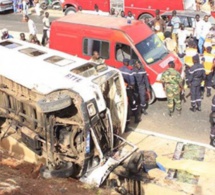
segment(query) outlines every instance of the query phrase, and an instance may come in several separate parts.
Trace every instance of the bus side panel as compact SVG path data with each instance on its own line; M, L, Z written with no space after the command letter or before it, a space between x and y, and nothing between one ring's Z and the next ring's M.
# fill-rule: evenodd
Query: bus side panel
M83 43L81 43L82 31L80 30L76 27L78 25L71 25L64 23L62 23L55 21L52 25L50 37L50 48L58 50L69 54L76 55L80 56L81 49L80 45Z

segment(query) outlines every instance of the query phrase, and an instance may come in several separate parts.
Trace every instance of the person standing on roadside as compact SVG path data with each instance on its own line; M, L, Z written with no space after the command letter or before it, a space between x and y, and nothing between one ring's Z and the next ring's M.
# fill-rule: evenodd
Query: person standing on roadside
M45 46L48 40L48 38L47 31L48 31L50 27L49 14L48 12L45 12L45 15L42 21L43 23L43 31L42 42L41 42L43 46Z
M18 8L18 1L17 0L13 0L13 9L14 13L17 13L18 11L17 12Z
M171 33L168 31L167 30L164 34L165 39L164 40L164 45L167 47L168 51L173 52L177 57L176 49L177 51L176 46L177 48L177 44L171 37Z
M129 66L129 59L125 58L124 60L123 58L123 65L119 70L121 71L126 87L127 96L128 100L128 108L127 123L131 122L130 121L130 117L131 115L130 110L132 111L134 116L135 116L135 123L139 123L141 120L140 114L139 111L139 107L137 103L137 99L135 98L134 91L135 80L134 79L133 72L128 68Z
M165 32L166 26L166 25L164 21L161 17L160 14L160 10L157 9L155 12L155 19L153 21L153 25L154 29L159 28L159 29L161 32ZM158 26L160 27L157 27Z
M177 44L177 32L179 28L181 23L180 19L177 15L177 14L176 10L173 10L172 12L172 16L171 23L172 27L171 31L172 35L172 39L176 41Z
M7 39L13 38L13 36L9 34L8 30L5 28L3 29L2 30L2 34L1 38L2 40Z
M182 114L181 113L182 106L181 105L181 96L180 98L181 91L183 88L183 81L179 72L175 70L175 63L172 61L168 62L169 68L162 74L161 81L163 85L164 89L166 93L168 106L169 116L171 117L174 111L174 106L175 104L175 108L178 112L178 115Z
M204 22L200 19L200 15L198 13L195 17L195 20L193 24L193 34L194 40L196 44L197 46L198 44L198 43L200 36L203 23Z
M27 41L25 37L25 34L24 33L20 33L20 40L25 41Z
M27 0L22 0L22 8L23 12L22 10L23 14L23 17L24 19L27 14L28 16L28 7Z
M203 52L203 48L206 37L208 33L209 33L212 26L210 22L208 20L208 16L206 15L205 14L204 19L201 30L199 38L198 45L199 52L202 56Z
M150 87L148 79L147 74L140 62L141 61L137 61L136 60L135 65L132 71L133 73L136 85L138 94L139 95L140 103L141 112L145 115L147 115L146 109L147 107L146 97L149 93L150 95Z
M199 56L197 55L196 55L192 57L194 65L189 69L189 74L188 83L190 87L191 99L191 106L190 110L193 112L197 111L195 110L201 111L201 84L204 79L205 81L205 70L202 64L200 64Z
M37 29L35 24L34 21L29 18L30 17L26 15L25 18L26 22L28 23L29 35L29 41L30 43L32 38L33 38L37 39L36 33L37 35Z
M178 49L179 55L183 55L185 53L186 47L186 40L188 36L190 36L189 32L186 30L184 24L181 24L180 27L176 33L177 33L178 41Z
M149 28L152 28L152 26L149 19L151 19L149 17L145 17L144 20L145 24L147 24Z
M206 48L206 50L203 55L203 59L202 59L205 70L206 77L205 80L205 85L207 92L207 97L210 97L211 95L212 84L213 70L213 63L215 55L211 54L212 49L213 48L209 46L209 47Z

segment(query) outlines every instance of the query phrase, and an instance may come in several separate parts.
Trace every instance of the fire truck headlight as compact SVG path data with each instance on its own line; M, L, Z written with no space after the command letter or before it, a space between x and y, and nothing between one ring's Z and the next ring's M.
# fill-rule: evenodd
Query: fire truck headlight
M96 109L93 103L92 102L88 104L87 105L87 109L90 116L90 117L95 115L96 113Z

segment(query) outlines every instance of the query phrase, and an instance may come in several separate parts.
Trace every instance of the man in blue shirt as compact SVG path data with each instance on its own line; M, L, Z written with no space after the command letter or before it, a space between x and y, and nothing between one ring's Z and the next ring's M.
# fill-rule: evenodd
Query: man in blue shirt
M172 12L172 16L171 23L172 27L171 31L172 35L172 39L176 41L177 44L177 32L179 28L181 23L180 19L177 15L177 14L176 10L173 10Z

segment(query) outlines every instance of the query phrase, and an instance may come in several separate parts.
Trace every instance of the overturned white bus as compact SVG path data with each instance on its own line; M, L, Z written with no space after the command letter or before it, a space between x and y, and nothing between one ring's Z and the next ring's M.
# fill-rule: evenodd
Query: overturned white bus
M113 138L115 134L119 135L124 132L125 125L126 121L127 109L126 95L123 78L118 70L105 65L98 65L76 57L53 50L17 40L8 40L0 41L0 52L1 56L0 65L0 115L8 120L12 121L16 128L16 133L21 141L38 155L46 157L46 167L51 170L53 175L58 174L63 177L72 175L78 177L83 176L94 162L102 162L106 154L110 152L114 147L115 142Z

